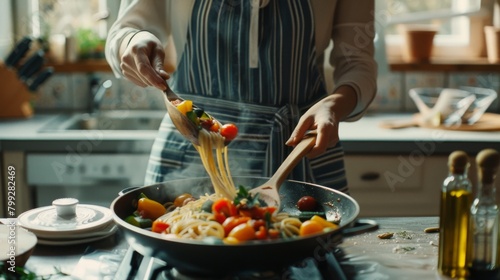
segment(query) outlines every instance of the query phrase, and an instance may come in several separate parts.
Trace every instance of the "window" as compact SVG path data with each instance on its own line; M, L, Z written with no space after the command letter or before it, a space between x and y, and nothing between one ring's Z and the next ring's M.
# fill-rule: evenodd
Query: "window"
M460 58L477 58L485 55L484 30L484 25L491 25L493 21L494 0L439 0L441 1L429 0L415 1L409 0L376 0L377 9L375 18L380 28L384 28L386 46L389 57L396 58L401 56L401 46L403 42L402 36L398 32L398 24L431 24L439 28L434 40L433 56L437 57Z
M36 38L41 38L50 42L51 36L61 36L74 38L78 47L78 54L80 59L89 58L102 58L104 42L111 21L115 19L108 11L111 9L117 9L119 2L118 0L18 0L14 2L16 17L15 32L17 40L23 36L30 35Z

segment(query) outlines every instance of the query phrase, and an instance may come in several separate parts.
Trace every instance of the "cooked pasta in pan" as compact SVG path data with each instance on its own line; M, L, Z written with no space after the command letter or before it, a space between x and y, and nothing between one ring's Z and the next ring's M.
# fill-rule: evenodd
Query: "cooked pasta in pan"
M290 217L286 212L277 212L276 208L261 205L257 197L250 194L247 189L241 186L237 189L234 184L228 163L227 142L227 137L234 138L237 128L233 125L230 136L226 133L221 133L219 122L203 112L198 114L202 118L193 120L201 126L198 136L199 145L194 145L211 180L215 192L194 199L185 193L172 202L168 202L168 207L156 211L151 227L152 231L164 234L166 238L177 238L197 240L217 239L227 244L237 244L253 240L268 240L282 238L293 238L317 233L338 228L336 224L330 222L318 215L313 215L307 221L303 222L297 217ZM192 116L189 112L192 107L192 103L186 104L180 103L183 107L183 111ZM138 211L140 216L149 211L141 208L140 199Z

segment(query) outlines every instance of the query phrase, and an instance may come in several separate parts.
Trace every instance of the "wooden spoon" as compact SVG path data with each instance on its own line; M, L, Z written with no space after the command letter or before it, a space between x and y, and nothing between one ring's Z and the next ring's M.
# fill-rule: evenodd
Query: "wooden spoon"
M198 137L199 129L196 125L177 109L171 102L176 101L185 101L176 94L167 86L167 88L164 92L164 99L168 113L173 123L179 132L186 138L195 145L199 145ZM194 105L193 108L197 108Z
M248 193L255 195L259 194L259 199L265 202L269 206L275 206L279 211L281 204L279 194L279 189L282 184L288 175L299 162L312 148L315 144L316 140L316 131L310 131L305 136L300 143L298 143L292 151L269 180L260 186L252 189Z

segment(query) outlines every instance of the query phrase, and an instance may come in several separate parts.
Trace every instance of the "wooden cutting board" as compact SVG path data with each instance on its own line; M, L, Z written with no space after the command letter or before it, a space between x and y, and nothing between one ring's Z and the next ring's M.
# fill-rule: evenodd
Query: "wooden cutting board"
M488 113L484 113L482 117L478 121L472 125L464 124L452 126L438 125L440 126L434 126L425 123L421 121L421 115L417 114L413 115L411 119L407 120L383 121L385 122L380 123L380 127L390 129L398 129L410 127L423 127L427 128L447 130L464 131L500 131L500 114Z

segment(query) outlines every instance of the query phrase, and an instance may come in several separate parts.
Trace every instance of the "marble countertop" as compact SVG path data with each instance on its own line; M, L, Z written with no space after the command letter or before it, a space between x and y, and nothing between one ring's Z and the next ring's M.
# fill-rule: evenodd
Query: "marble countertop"
M337 260L343 268L348 279L450 279L438 274L437 268L439 233L425 233L423 229L438 226L439 217L389 217L369 219L379 225L378 229L345 238L339 246L344 256ZM56 264L61 271L70 275L85 274L85 269L80 259L89 246L98 250L122 250L128 247L121 238L115 237L95 242L91 244L86 244L54 250L49 246L37 246L33 254L26 264L27 268L42 275L50 274ZM379 239L377 235L391 231L395 235L389 239ZM74 279L70 277L66 279Z

